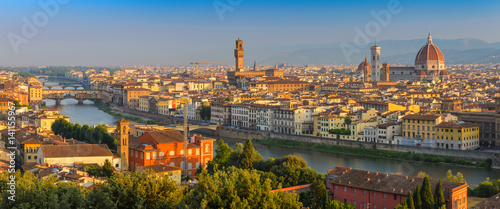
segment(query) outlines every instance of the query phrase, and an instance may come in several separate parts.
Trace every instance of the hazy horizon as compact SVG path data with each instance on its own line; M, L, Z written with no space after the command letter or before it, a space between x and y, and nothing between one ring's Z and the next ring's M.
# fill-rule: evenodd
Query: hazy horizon
M374 23L378 24L378 30L367 36L369 42L387 40L409 40L420 39L424 44L429 30L435 39L452 39L469 38L483 40L490 43L500 42L500 16L497 12L500 2L494 1L416 1L359 1L355 2L333 1L288 1L284 2L262 1L229 1L225 0L205 1L113 1L45 0L39 1L30 0L26 1L0 1L1 11L0 16L6 22L0 26L2 32L0 40L0 66L38 66L42 65L59 66L79 65L86 66L175 65L187 65L193 61L227 61L226 65L233 62L234 41L240 35L244 42L245 54L244 65L252 65L255 59L258 63L279 52L297 49L301 46L318 46L343 42L353 42L358 29L365 31L365 26ZM379 14L392 9L390 21L381 25L373 13ZM26 21L37 31L26 34ZM42 2L58 2L49 6L45 8ZM19 41L13 45L13 40Z

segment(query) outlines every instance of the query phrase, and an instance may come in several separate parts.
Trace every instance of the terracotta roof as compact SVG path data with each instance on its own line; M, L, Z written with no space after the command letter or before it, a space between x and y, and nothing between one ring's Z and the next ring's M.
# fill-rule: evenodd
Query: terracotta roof
M467 122L465 123L459 123L445 122L441 122L443 123L439 123L436 127L447 128L466 128L479 127L479 125L477 124Z
M43 154L44 158L49 158L70 157L80 157L103 156L113 156L112 152L109 149L106 144L78 144L76 145L41 145L40 147Z
M422 115L416 114L412 114L410 115L406 115L406 116L402 118L404 119L408 119L412 120L410 119L421 120L435 120L440 117L442 116L440 115Z
M145 133L138 138L138 141L143 142L148 142L146 141L154 140L157 144L166 143L172 143L183 142L183 135L180 131L174 130L163 130L159 131L149 131Z

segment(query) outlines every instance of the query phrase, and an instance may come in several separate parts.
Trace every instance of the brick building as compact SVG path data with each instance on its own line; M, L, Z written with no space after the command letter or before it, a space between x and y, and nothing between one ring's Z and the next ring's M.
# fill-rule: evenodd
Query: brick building
M421 187L424 178L406 176L397 174L392 174L370 171L341 167L337 167L329 171L327 177L327 188L330 198L346 203L350 203L358 209L391 209L402 203L407 196L409 191L413 192L417 186ZM467 183L461 183L442 181L442 185L447 209L467 209ZM430 180L432 192L438 184L438 180Z
M192 178L195 178L196 169L200 166L205 166L209 161L213 159L213 143L215 139L203 137L204 136L195 135L190 138L187 149L187 167L184 163L184 144L183 135L180 131L174 130L165 130L161 131L148 131L137 138L130 136L129 151L129 169L133 171L142 166L147 166L161 164L167 165L183 169L187 168L187 175Z

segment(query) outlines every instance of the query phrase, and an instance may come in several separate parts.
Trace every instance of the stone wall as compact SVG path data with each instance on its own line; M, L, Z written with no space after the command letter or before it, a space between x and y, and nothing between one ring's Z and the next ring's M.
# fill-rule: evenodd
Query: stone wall
M419 147L409 146L395 145L381 144L377 144L375 148L382 150L386 150L402 152L409 152L414 153L427 154L436 156L449 157L453 157L460 158L468 160L477 160L482 161L488 159L495 159L494 154L489 152L483 152L474 150L468 151L455 150L451 150L432 148ZM342 140L325 138L310 136L291 135L271 133L268 138L274 138L281 139L304 142L331 145L336 145L348 147L365 148L373 148L374 143L370 142L362 142L346 140ZM499 164L500 167L500 161Z
M219 136L224 137L240 139L258 139L263 140L261 139L266 139L268 134L264 132L251 131L245 130L235 129L227 127L219 126L217 131Z

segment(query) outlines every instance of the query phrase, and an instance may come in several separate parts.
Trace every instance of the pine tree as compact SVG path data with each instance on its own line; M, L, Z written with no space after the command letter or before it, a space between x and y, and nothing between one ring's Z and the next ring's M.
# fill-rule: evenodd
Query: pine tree
M441 180L439 180L439 182L435 189L434 196L435 205L435 209L440 209L444 206L445 208L445 201L443 191Z
M434 209L434 199L431 188L430 182L428 177L425 177L423 182L420 196L421 195L422 204L421 208L424 209Z
M408 194L408 198L407 196L406 201L408 209L415 209L414 199L412 194L411 191Z
M415 209L422 209L422 200L420 194L419 186L417 185L416 189L415 190L413 196L414 194L413 198L414 204Z

